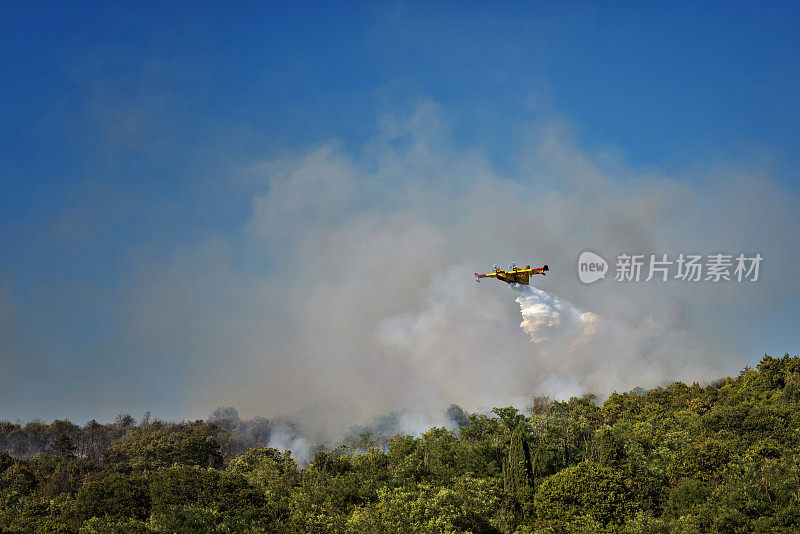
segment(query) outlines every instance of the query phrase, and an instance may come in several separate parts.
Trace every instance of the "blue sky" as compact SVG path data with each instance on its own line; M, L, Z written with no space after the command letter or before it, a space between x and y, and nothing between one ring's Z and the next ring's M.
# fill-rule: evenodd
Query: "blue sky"
M325 4L105 3L35 4L19 2L4 5L0 138L0 315L6 314L5 380L29 384L28 394L8 393L0 418L62 416L57 402L38 402L35 392L53 386L66 416L90 419L91 396L72 401L69 392L25 368L31 353L54 373L103 348L110 338L134 354L142 347L127 344L125 302L158 263L192 262L192 251L220 242L230 271L248 277L280 275L280 250L253 247L247 236L254 219L253 201L268 187L248 170L262 162L297 158L321 145L334 142L345 159L369 162L370 149L383 138L388 117L403 116L419 102L432 102L446 139L441 152L478 153L494 173L515 183L524 182L526 156L539 124L559 123L583 154L612 154L632 173L662 174L702 190L704 176L729 167L765 176L779 197L796 199L800 165L800 43L797 4L695 3L447 3ZM123 393L107 410L152 411L182 418L235 399L180 400L195 378L180 371L178 364L152 378L156 384L141 394ZM797 350L797 285L771 306L759 306L753 329L741 341L750 353ZM182 353L180 362L192 362L190 343L176 334L162 354ZM405 189L390 172L380 185L388 191ZM96 375L114 384L114 365ZM128 369L134 356L120 355L118 369ZM377 179L367 171L358 189ZM361 202L379 210L384 206L367 198ZM790 222L785 235L798 235ZM285 305L277 300L268 314Z

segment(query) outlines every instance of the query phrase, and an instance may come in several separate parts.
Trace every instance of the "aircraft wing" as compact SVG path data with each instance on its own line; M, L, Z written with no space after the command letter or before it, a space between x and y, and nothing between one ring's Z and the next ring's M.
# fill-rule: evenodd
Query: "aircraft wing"
M529 272L531 274L539 274L546 275L546 270L547 272L550 268L546 265L544 265L544 266L540 268L536 268L526 269L525 272Z
M519 269L515 271L509 271L510 274L528 274L532 275L539 274L546 275L545 271L549 271L549 268L546 264L544 267L538 268Z

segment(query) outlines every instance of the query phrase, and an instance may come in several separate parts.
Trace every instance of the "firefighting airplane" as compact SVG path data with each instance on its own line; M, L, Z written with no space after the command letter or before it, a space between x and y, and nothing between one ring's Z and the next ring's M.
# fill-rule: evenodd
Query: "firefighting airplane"
M529 285L529 279L531 275L542 274L544 277L549 268L546 264L540 268L532 268L529 264L523 269L516 266L515 262L506 270L501 269L494 265L495 272L484 274L475 273L476 278L476 282L480 282L480 279L489 277L496 278L509 284L516 283L518 284Z

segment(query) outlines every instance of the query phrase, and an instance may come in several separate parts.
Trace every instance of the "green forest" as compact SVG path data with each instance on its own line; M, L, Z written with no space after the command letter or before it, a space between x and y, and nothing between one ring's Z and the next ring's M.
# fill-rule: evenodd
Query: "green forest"
M756 368L704 385L677 382L653 389L614 393L601 404L593 394L563 402L534 396L527 411L502 406L487 414L468 414L454 404L448 411L454 429L432 428L418 437L385 431L381 426L354 428L337 447L318 445L302 463L289 452L266 446L278 426L291 428L291 423L260 419L240 421L234 411L219 410L207 421L171 423L122 415L111 425L90 421L83 428L68 421L16 423L0 420L0 479L0 531L5 532L70 532L93 533L131 532L422 533L564 533L571 532L680 533L704 532L735 533L800 532L800 357L764 357Z

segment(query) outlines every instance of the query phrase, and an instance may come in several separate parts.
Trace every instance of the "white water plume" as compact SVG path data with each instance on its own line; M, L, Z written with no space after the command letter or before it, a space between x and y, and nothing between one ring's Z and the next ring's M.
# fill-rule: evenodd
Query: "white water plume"
M523 319L519 326L530 336L531 343L539 343L556 342L564 339L568 340L570 350L592 339L598 332L602 325L602 321L597 314L590 312L583 312L567 301L538 288L531 286L524 286L518 290L522 293L517 299Z

